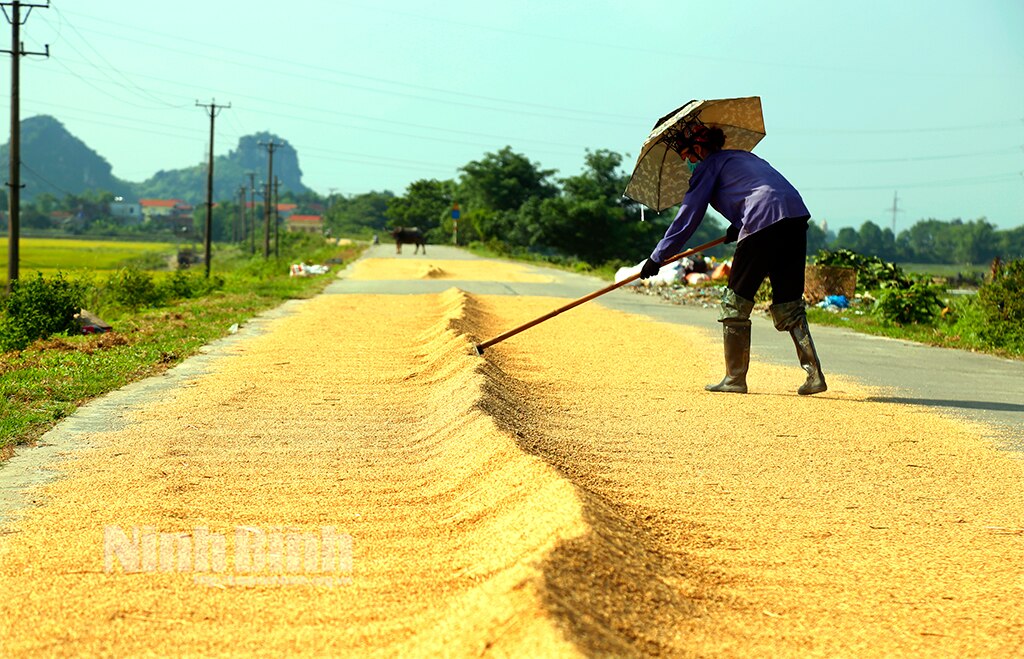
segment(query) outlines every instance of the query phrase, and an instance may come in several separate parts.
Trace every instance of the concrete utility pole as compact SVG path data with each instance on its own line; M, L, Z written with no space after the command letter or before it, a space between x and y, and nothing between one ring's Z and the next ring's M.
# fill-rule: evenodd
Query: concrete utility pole
M0 2L5 16L12 27L11 49L2 51L10 54L12 59L11 81L9 161L8 199L9 203L8 224L8 290L19 276L20 206L20 190L22 186L20 180L20 57L27 55L37 55L49 57L49 47L47 43L43 52L26 51L20 37L20 26L27 21L33 7L49 8L49 1L45 5L24 3L15 0L11 2ZM21 8L27 8L23 18L21 14ZM12 10L8 14L8 6Z
M215 119L221 109L230 108L232 105L217 105L215 99L209 104L202 104L196 101L196 106L205 108L210 118L210 132L207 186L207 208L205 226L204 250L205 260L205 276L209 279L211 264L212 222L213 194L214 154L214 131Z
M271 210L272 197L271 192L271 186L274 179L273 174L273 155L274 151L277 147L282 146L282 143L277 143L272 140L268 143L258 142L258 145L266 147L268 152L268 177L266 182L265 197L264 234L264 257L269 259L270 251L270 232Z
M250 182L249 188L250 192L249 222L250 232L249 236L250 240L250 253L254 255L256 251L255 238L256 234L255 215L255 172L250 171L246 173L248 175Z
M239 196L239 203L238 212L236 218L234 236L234 242L244 244L246 237L247 230L246 221L246 213L245 204L247 195L245 186L241 185L238 190Z
M273 205L274 211L274 250L275 258L279 258L279 237L278 235L280 219L279 204L280 206L279 195L279 189L280 183L279 179L275 175L274 182L274 201Z

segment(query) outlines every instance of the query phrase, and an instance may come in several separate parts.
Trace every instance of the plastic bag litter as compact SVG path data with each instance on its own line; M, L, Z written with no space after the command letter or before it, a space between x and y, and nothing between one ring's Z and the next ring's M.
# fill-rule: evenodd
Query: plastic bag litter
M328 273L330 266L314 264L310 265L303 263L291 264L290 276L294 277L301 276L310 276Z
M828 295L815 306L830 311L837 312L843 309L849 308L849 301L845 295Z
M636 280L629 285L667 285L677 282L681 277L682 270L680 261L677 261L672 263L662 266L659 272L655 275L645 280ZM631 276L639 273L643 267L644 261L635 266L619 268L616 272L615 277L615 282L617 283Z

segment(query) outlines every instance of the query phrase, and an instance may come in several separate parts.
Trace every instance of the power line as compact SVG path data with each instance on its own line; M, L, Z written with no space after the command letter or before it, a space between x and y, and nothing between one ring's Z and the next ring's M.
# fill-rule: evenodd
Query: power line
M100 73L113 84L126 91L169 108L180 109L186 107L186 104L177 105L169 103L153 94L148 90L138 85L115 66L80 33L76 26L66 18L59 8L53 7L60 21L58 28L58 36L63 33L63 25L67 24L81 40L108 68L119 76L123 82L116 79L103 68L97 65L84 53L80 50L69 40L62 43L83 58L86 64ZM61 63L72 75L77 75L68 67Z
M75 194L59 186L48 179L22 161L21 163L21 167L29 172L36 179L48 185L52 188L68 196L75 196Z

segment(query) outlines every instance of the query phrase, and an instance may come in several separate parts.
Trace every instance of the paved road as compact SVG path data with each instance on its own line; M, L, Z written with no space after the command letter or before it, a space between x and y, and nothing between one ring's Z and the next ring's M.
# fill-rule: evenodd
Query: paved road
M812 330L826 373L841 374L887 390L877 400L925 406L995 426L993 438L1010 450L1024 451L1024 362L964 351L932 347L906 341L870 336L838 328L818 326ZM392 294L438 292L454 286L473 293L493 295L548 295L576 299L608 284L596 278L530 265L531 270L553 277L553 283L519 283L430 279L418 281L369 281L340 279L327 289L330 294L364 293ZM646 315L661 321L694 325L718 335L717 310L675 305L654 296L638 295L627 290L617 290L592 302L623 311ZM755 315L752 348L755 358L775 363L793 363L796 358L789 335L777 332L767 317ZM477 259L476 255L451 247L430 245L430 255L395 254L391 244L370 248L365 258L420 259L427 263L432 259ZM509 340L528 341L528 331ZM547 322L566 322L567 315Z

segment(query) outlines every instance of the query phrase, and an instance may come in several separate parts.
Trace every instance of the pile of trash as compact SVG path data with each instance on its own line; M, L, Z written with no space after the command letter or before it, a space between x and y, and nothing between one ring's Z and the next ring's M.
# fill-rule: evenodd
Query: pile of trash
M731 270L731 260L719 262L709 257L693 256L662 266L658 274L646 280L637 280L628 284L635 293L650 295L656 295L676 304L695 305L706 307L713 307L719 304ZM621 268L616 272L615 281L619 282L640 272L643 263L634 266Z
M303 277L324 274L329 271L329 265L308 265L304 263L300 263L298 264L292 264L290 270L290 276L295 277Z
M629 285L649 286L662 286L683 283L687 285L694 286L713 281L724 281L728 279L731 268L731 260L718 263L712 258L696 256L692 258L686 257L672 263L662 266L658 274L645 280L637 280ZM615 281L619 282L640 272L644 263L635 266L619 268L615 276Z

